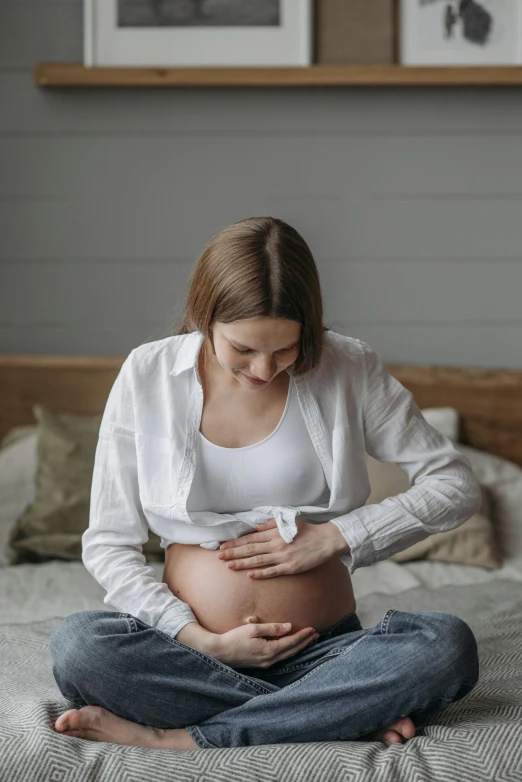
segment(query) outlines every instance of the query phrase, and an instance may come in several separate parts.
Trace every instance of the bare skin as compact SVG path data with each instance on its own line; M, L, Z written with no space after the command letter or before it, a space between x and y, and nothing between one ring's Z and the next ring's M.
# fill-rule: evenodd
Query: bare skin
M71 709L59 716L54 726L56 731L64 735L96 741L159 749L191 750L199 748L185 729L173 729L167 730L144 726L119 717L102 707L89 705L79 709ZM387 727L363 737L362 741L382 741L387 745L403 743L415 735L415 726L410 718L405 717ZM65 723L68 723L67 729L63 728Z

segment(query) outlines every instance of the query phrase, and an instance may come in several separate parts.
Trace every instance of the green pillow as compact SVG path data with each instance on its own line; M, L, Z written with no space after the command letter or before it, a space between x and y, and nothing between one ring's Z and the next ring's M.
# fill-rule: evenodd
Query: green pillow
M102 415L90 417L64 413L54 413L39 405L33 405L33 413L37 423L37 464L35 494L34 502L28 505L12 527L9 539L9 545L11 549L10 564L37 563L56 558L67 560L82 560L82 535L89 525L90 496L95 454ZM149 531L149 541L142 547L146 560L164 561L164 550L160 547L160 537Z
M37 430L36 425L22 425L11 428L5 435L0 442L0 451L16 442L34 434Z

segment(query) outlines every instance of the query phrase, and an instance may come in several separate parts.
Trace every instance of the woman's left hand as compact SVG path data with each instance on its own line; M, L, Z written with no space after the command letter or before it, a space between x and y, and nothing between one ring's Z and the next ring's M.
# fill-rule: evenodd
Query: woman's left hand
M320 565L332 556L336 550L327 528L333 525L309 524L301 517L295 517L298 533L290 544L287 544L280 535L275 519L271 519L261 526L257 527L256 531L222 543L218 557L226 561L230 569L249 569L248 575L252 578L269 578L284 575L291 575L310 570Z

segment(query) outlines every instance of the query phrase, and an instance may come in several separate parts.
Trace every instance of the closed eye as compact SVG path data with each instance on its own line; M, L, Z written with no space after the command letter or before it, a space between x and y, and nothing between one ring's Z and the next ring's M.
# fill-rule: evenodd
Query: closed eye
M240 350L232 346L235 351L239 354L243 355L253 351L250 349L244 350ZM281 351L277 351L284 353L284 352L288 352L294 349L297 346L290 346L289 348L283 349Z

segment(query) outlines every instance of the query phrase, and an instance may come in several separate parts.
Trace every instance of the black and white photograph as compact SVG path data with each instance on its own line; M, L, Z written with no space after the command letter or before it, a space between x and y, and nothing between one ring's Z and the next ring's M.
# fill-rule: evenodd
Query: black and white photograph
M310 66L313 60L313 0L84 0L84 66L89 67L105 66L166 67L283 67Z
M281 17L280 8L280 0L118 0L118 27L165 27L188 26L279 26Z
M520 63L521 53L521 3L517 0L402 0L401 11L401 61L403 65L511 65Z

